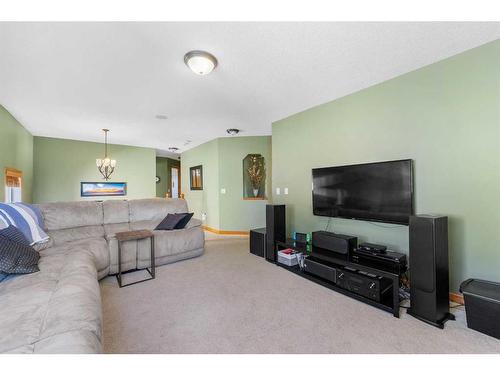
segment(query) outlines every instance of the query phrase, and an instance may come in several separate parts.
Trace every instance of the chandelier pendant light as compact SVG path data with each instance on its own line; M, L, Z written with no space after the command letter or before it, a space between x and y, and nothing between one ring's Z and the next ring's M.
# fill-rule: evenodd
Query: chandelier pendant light
M104 180L108 181L115 168L117 163L116 160L113 160L108 157L107 150L107 135L109 131L109 129L101 129L104 131L105 135L105 151L104 158L102 159L96 159L96 164L100 173L101 173L104 179Z

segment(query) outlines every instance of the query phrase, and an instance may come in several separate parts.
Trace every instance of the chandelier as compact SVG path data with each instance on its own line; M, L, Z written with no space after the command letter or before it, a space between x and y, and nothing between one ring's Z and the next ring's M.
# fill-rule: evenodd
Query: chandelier
M109 129L101 129L104 131L105 135L105 150L104 159L96 159L96 164L100 173L101 173L104 179L104 180L108 181L116 166L116 160L113 160L108 157L107 152L107 135L109 131Z

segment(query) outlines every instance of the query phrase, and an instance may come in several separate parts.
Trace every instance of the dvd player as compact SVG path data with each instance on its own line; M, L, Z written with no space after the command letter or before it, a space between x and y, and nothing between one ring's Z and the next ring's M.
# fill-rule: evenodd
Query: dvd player
M372 252L381 253L385 253L387 249L387 247L383 245L381 245L370 243L365 243L367 242L360 244L358 248L361 249Z
M352 251L350 257L352 262L381 270L400 275L407 271L407 258L405 254L389 251L382 253L372 251L361 248L357 248Z

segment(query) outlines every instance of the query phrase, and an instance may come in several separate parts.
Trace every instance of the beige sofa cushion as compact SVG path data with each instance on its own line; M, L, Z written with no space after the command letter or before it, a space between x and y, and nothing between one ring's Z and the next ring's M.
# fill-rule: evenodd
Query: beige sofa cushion
M33 352L39 354L51 354L55 353L74 354L94 354L100 352L102 346L99 337L95 332L88 330L72 330L43 339L34 344Z
M115 236L116 233L130 231L131 229L130 224L128 223L107 224L104 226L106 239L108 242L108 246L110 257L110 261L109 274L118 274L118 243ZM122 272L134 269L137 267L137 246L136 241L128 241L122 243L122 253L121 266Z
M107 200L103 202L103 224L129 223L129 201L125 200Z
M179 259L173 257L183 253L187 254L194 250L199 250L203 251L204 245L204 232L200 226L187 229L164 231L154 231L155 251L155 262L157 266L169 263L176 260L169 259ZM146 239L137 241L137 267L142 268L149 267L150 261L150 239Z
M170 213L180 213L187 212L187 202L183 199L172 199L154 198L152 199L141 199L129 201L130 215L130 222L149 221L151 220L156 221L160 221Z
M56 230L52 230L46 231L50 238L54 242L52 246L56 245L60 245L69 242L86 239L100 238L103 239L105 235L104 227L101 225L97 225L93 226L86 226Z
M44 254L48 255L61 254L67 254L80 251L91 254L97 272L98 280L106 276L107 276L109 270L110 256L107 241L103 238L91 238L89 239L85 239L69 242L52 247L44 251Z
M102 225L103 223L103 215L102 202L88 201L81 201L77 202L63 202L39 204L38 206L43 214L45 230L55 230L78 227Z

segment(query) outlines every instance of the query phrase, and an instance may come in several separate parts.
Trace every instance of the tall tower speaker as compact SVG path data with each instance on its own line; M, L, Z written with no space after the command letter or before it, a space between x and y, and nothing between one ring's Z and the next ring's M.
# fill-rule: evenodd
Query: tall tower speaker
M286 241L286 228L285 205L266 205L266 247L265 258L270 261L275 262L276 260L276 247L275 245L276 241Z
M449 313L449 277L448 254L448 218L444 216L437 216L420 215L410 216L409 227L409 249L410 271L410 305L409 314L423 321L440 328L444 328L444 323L448 320L454 320L454 316Z

